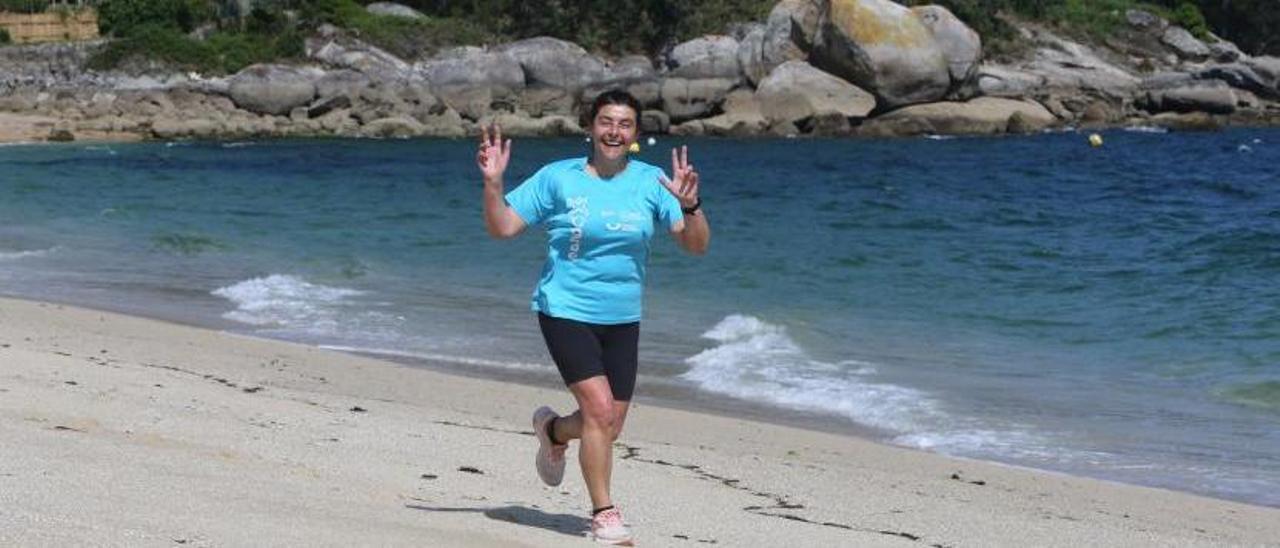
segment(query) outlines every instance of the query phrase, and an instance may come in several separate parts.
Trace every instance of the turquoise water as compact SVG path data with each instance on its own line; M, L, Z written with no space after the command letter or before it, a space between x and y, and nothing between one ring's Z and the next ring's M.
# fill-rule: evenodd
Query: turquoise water
M835 424L859 424L894 444L1280 506L1280 190L1280 131L1239 130L1212 134L1106 132L1106 146L1092 150L1077 133L994 139L687 141L704 181L704 199L715 231L709 256L687 258L664 236L654 245L642 338L641 394L685 394L696 401L750 401ZM544 253L540 231L512 241L490 241L483 232L473 142L435 141L313 141L0 147L0 293L94 306L246 333L409 359L443 360L487 376L548 381L556 379L527 304ZM509 184L554 159L586 153L581 139L517 141ZM663 165L672 138L641 156Z

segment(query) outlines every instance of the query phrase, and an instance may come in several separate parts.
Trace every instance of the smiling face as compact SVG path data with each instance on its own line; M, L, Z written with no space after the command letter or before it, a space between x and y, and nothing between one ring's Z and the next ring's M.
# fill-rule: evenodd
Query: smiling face
M601 107L592 122L591 135L596 160L614 162L624 159L632 143L636 142L638 135L637 113L629 106L623 105L608 104Z

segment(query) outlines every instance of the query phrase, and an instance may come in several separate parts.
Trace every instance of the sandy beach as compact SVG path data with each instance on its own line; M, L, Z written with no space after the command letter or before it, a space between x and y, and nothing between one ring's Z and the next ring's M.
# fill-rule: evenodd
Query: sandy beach
M369 546L586 546L586 497L580 476L572 468L561 488L546 488L536 479L528 414L540 402L564 409L570 402L565 392L456 376L312 348L53 304L3 299L0 303L0 492L0 545ZM1147 546L1276 545L1280 540L1280 509L943 457L835 435L637 404L618 448L614 494L643 546Z
M60 123L61 119L56 117L48 116L0 112L0 144L11 143L38 143L45 142L50 136L52 130ZM141 139L137 134L120 132L109 132L90 130L76 130L74 133L77 140L95 142L126 142L137 141Z

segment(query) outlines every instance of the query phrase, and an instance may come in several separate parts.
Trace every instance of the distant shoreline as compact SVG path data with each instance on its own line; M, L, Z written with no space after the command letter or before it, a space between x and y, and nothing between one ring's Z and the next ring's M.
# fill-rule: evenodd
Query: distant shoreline
M195 137L161 137L131 132L95 131L77 131L73 140L61 141L49 138L52 131L61 124L58 118L47 116L0 112L0 145L38 145L159 142L190 140L197 141L231 141L249 139L257 140L320 139L353 139L374 141L390 139L423 138L472 138L479 134L452 137L428 136L369 137L343 135L214 135ZM1102 132L1137 128L1158 128L1171 131L1215 131L1242 128L1277 128L1280 124L1228 123L1221 125L1214 124L1210 127L1189 127L1181 125L1162 125L1158 124L1128 125L1121 124L1072 128L1053 128L1044 131ZM962 137L1000 136L992 135L929 133L915 136L855 136L846 138L866 140L912 138L931 136ZM759 140L788 139L795 137L773 136L748 136L739 138ZM830 138L822 136L802 136L799 138ZM541 137L558 138L566 135L549 135ZM521 136L525 138L536 138L540 136Z

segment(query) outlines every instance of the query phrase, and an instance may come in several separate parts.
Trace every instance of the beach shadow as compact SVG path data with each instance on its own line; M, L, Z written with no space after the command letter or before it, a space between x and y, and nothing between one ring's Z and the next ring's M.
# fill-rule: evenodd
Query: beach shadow
M521 506L508 506L492 508L435 507L413 504L406 504L407 508L431 512L469 512L480 513L491 519L512 523L540 528L559 533L576 537L582 537L589 530L590 524L589 520L581 516L569 514L556 514L548 513L538 509Z

